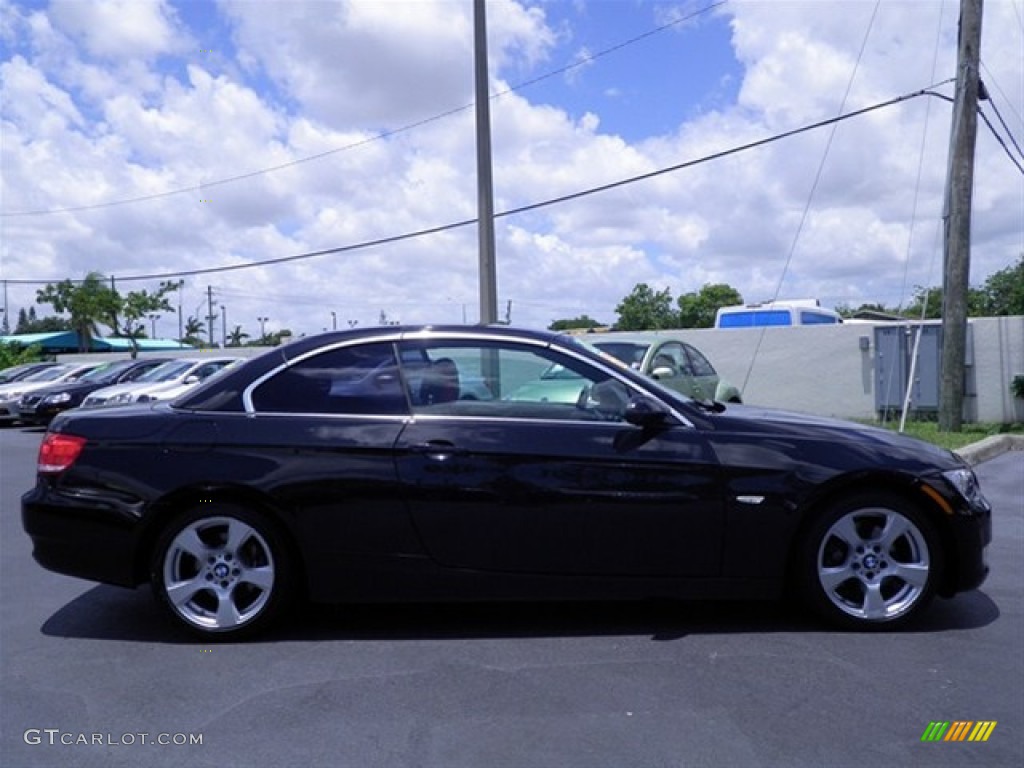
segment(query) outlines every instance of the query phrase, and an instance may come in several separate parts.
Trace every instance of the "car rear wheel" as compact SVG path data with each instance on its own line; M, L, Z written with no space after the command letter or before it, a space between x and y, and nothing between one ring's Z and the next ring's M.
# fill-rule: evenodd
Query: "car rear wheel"
M898 496L868 495L850 499L835 505L813 526L805 540L801 555L801 578L804 594L813 609L831 623L853 629L892 629L903 625L921 612L933 598L938 577L942 569L942 554L933 525L918 509Z
M278 530L265 516L240 507L217 505L205 506L177 517L164 531L155 547L150 579L156 596L174 619L189 629L204 636L231 639L263 630L285 609L291 589L292 571L288 550Z

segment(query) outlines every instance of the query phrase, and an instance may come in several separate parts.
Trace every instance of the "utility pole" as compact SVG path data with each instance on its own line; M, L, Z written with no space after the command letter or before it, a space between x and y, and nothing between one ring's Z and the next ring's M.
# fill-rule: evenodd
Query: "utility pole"
M485 11L485 0L474 0L475 82L476 141L477 145L478 226L480 302L480 324L494 324L497 320L496 274L490 122L486 16Z
M963 417L968 297L970 262L970 232L979 86L979 67L983 0L961 0L960 11L956 89L953 110L949 163L946 192L942 332L942 354L938 424L941 431L961 432Z
M212 300L212 287L208 285L207 290L208 316L207 315L208 324L207 322L208 329L209 343L212 348L214 345L214 331L213 324L214 318Z

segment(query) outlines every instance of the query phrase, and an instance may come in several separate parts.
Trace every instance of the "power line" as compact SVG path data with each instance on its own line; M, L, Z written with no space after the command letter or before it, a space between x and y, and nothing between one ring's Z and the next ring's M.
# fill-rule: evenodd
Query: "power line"
M470 103L434 115L389 131L385 131L352 143L303 158L299 158L282 164L191 186L172 190L99 203L59 208L9 212L0 212L0 218L7 218L48 215L95 210L155 200L183 194L201 192L208 188L225 185L294 167L399 135L474 108L475 103ZM587 65L595 61L711 11L725 4L729 0L720 0L692 13L682 16L594 54L582 57L573 63L495 93L488 98L493 101L546 80Z
M934 96L945 99L949 98L930 90L954 81L950 79L921 90L903 95L842 115L826 119L768 137L643 174L538 202L495 213L495 218L504 218L597 194L748 151L807 132L895 105L922 96ZM117 275L117 281L148 281L187 277L256 268L310 259L322 256L351 252L454 230L476 224L477 218L472 218L363 242L241 264L226 265L174 272L124 276ZM22 279L8 279L10 284L46 284L54 280Z

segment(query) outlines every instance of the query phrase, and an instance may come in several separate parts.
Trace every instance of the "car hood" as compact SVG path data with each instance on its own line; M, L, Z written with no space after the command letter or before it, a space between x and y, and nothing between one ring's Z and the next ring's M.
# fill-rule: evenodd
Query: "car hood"
M76 381L62 384L52 384L35 392L44 396L64 392L72 394L87 394L100 389L112 386L110 382L86 382Z
M711 417L709 437L713 443L726 445L742 435L742 442L768 449L780 450L813 463L823 463L848 469L858 466L871 467L912 468L916 471L943 471L965 466L965 462L954 453L927 442L882 428L838 419L817 416L796 412L730 404L725 411Z

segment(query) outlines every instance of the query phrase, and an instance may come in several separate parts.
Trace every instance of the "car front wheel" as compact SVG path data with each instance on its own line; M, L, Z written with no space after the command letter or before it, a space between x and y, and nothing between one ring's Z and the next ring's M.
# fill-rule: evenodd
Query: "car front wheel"
M285 609L291 586L291 568L287 549L276 527L262 515L242 508L210 505L181 515L164 530L155 548L151 571L151 582L157 598L179 623L203 636L232 639L264 629Z
M872 495L853 498L833 506L812 528L805 540L801 556L802 582L805 596L813 609L833 624L856 629L890 629L903 625L925 608L932 599L942 566L942 554L933 526L917 508L896 496Z

